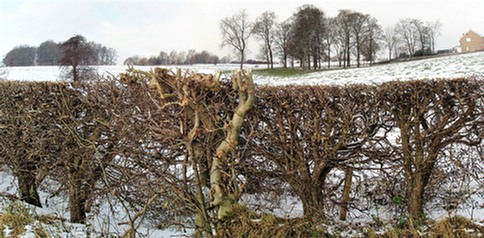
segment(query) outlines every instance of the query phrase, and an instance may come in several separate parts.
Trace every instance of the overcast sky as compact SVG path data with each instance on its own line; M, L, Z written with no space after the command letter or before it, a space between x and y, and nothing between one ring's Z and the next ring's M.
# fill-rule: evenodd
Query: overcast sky
M458 45L460 36L471 29L484 36L484 0L317 0L302 1L298 0L0 0L0 54L1 60L13 47L21 45L37 46L47 40L64 41L77 34L85 36L88 41L94 41L117 50L120 64L129 56L148 56L157 55L161 50L166 52L193 49L198 51L207 50L222 57L232 52L228 49L221 49L219 23L222 18L233 15L245 8L251 20L255 20L262 12L269 10L276 12L279 22L287 19L303 4L313 4L325 12L326 16L335 17L340 9L349 9L376 17L383 28L394 25L402 18L416 18L425 22L439 20L442 24L442 35L437 38L436 49L445 49ZM250 51L249 57L253 58L258 52L258 43L252 39L249 43Z

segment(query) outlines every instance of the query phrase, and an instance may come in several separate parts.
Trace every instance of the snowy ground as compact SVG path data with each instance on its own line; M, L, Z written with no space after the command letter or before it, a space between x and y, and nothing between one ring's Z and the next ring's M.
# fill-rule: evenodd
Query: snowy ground
M393 80L431 79L436 78L451 78L475 76L484 77L484 52L477 53L465 54L421 60L359 68L321 71L302 75L287 77L281 77L258 75L254 78L257 84L276 85L299 84L337 84L341 85L357 83L373 84ZM59 67L51 66L40 67L11 67L5 68L8 76L2 76L9 80L56 81L61 79L61 71ZM213 73L217 71L229 71L238 69L239 65L233 64L221 64L217 65L193 65L171 66L163 66L166 67L176 69L176 68L189 69L193 71L207 73ZM99 66L97 69L101 75L117 74L126 70L127 66ZM246 68L264 68L266 65L245 65ZM144 70L149 70L151 66L137 66L137 68Z
M46 220L50 222L42 222L37 221L30 225L25 226L25 232L18 238L36 238L35 229L40 228L49 235L47 237L68 238L109 237L119 237L126 231L128 227L124 225L118 225L122 222L126 222L127 218L120 205L114 203L106 204L98 210L102 211L98 214L88 214L88 225L76 224L68 222L69 216L67 200L63 196L54 197L40 190L39 193L43 204L43 208L39 208L25 203L13 202L8 198L17 194L17 184L9 169L0 166L0 213L5 211L22 212L27 212L33 216L36 220ZM147 225L138 229L139 237L155 237L159 238L178 237L185 237L191 234L191 231L164 230L150 229ZM5 228L0 235L0 237L10 237L11 229ZM114 211L110 210L114 207Z
M61 76L62 70L60 67L54 66L38 66L34 67L9 67L3 68L7 71L6 76L0 77L9 80L32 81L58 81L63 80ZM166 66L156 66L159 67L169 68L175 70L179 68L184 70L188 69L192 71L203 73L214 73L218 71L232 71L241 67L237 64L228 64L208 65L203 64L201 65L188 65L172 66L174 65ZM129 67L125 66L95 66L101 76L116 75L125 71ZM154 66L135 66L136 69L145 70L150 70ZM262 65L245 65L244 68L256 68L263 67Z
M458 55L415 61L346 70L332 70L316 72L303 75L287 77L280 77L256 75L255 80L257 84L272 85L303 84L336 84L341 85L357 83L376 84L391 80L402 80L444 78L452 78L474 76L484 78L484 52ZM92 225L86 226L64 222L57 224L40 224L46 231L52 231L51 237L89 237L91 233L114 228L109 226L123 220L123 215L115 216L111 214L105 214L92 219ZM0 77L9 80L47 81L56 81L61 80L59 67L8 67L0 69ZM68 214L66 202L60 199L41 209L35 208L29 208L34 214L68 218ZM0 172L0 194L10 194L15 195L17 190L15 181L9 172L4 167ZM219 71L229 71L237 69L238 65L196 65L190 66L168 67L175 68L189 69L197 72L212 73ZM280 210L274 211L285 216L302 215L302 205L296 200L288 199L283 202ZM164 230L145 230L145 235L149 237L184 237L184 232ZM115 75L125 70L126 66L101 66L97 68L100 74L104 75L111 74ZM5 210L9 202L5 197L0 196L0 211ZM33 227L28 227L27 231L22 237L36 237L33 233ZM265 65L247 65L248 68L261 68ZM481 210L479 219L484 219L484 209ZM41 194L43 202L50 194ZM144 70L149 70L151 67L135 67ZM105 219L113 219L107 223ZM437 218L440 214L434 214Z
M346 70L335 70L316 72L301 76L284 77L284 78L269 76L264 76L256 78L256 82L260 84L278 85L295 84L336 84L340 85L365 83L366 84L378 84L386 81L397 80L431 79L440 78L452 78L474 76L484 76L484 52L478 53L459 55L422 60L382 65Z

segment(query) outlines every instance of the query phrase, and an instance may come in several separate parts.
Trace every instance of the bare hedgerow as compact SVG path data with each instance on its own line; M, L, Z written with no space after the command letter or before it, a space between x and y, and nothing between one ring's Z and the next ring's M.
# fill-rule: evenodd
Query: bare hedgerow
M318 86L289 86L287 87L271 87L259 88L256 113L251 114L251 131L247 133L251 136L253 152L252 157L257 169L262 169L263 173L280 179L289 184L303 203L305 216L312 217L324 217L324 205L328 200L328 178L331 172L338 169L346 172L351 180L352 170L358 168L357 164L367 162L368 145L377 143L381 138L372 137L378 132L385 134L388 129L380 120L378 112L373 108L374 96L368 89L369 86L342 87Z
M403 82L388 82L378 88L379 100L381 108L391 114L398 131L399 142L395 149L395 158L401 160L402 168L404 173L406 186L406 198L408 202L408 214L415 219L423 218L424 196L428 185L435 173L436 164L445 159L442 154L450 145L480 146L483 127L483 109L481 100L483 93L481 81L473 79L456 79L454 80L426 80Z
M446 211L449 216L456 216L458 211L467 213L473 220L476 210L484 206L484 203L481 202L484 195L482 189L484 186L480 175L484 173L483 161L484 155L482 148L482 144L479 146L456 145L452 144L444 149L441 156L446 159L440 160L436 165L435 170L435 174L429 183L426 193L426 199L429 203L429 209Z
M36 190L48 179L59 184L52 194L69 196L71 219L84 223L86 214L107 198L120 204L128 215L126 236L136 236L138 226L148 219L160 227L176 225L195 228L198 236L230 233L238 225L223 226L232 221L243 221L244 217L235 218L241 194L270 194L275 201L286 195L294 195L302 201L305 215L316 223L322 218L367 215L371 216L372 206L388 206L400 215L420 213L415 207L425 207L428 201L455 206L471 200L483 190L478 178L482 172L483 90L482 82L470 79L401 82L386 83L382 85L321 86L250 87L242 74L236 74L231 82L209 75L184 73L158 69L148 72L131 69L120 77L98 82L69 83L34 83L2 82L0 86L0 154L18 179L23 200L39 201ZM255 93L254 107L247 111L238 111L239 106L247 102L249 93ZM457 201L449 200L457 195Z
M65 86L60 84L52 83L40 83L18 82L5 81L1 82L0 89L0 152L4 161L10 168L17 179L19 190L19 196L21 200L36 206L41 206L41 202L38 194L38 187L41 182L43 177L41 172L43 161L53 158L53 153L58 150L56 127L54 122L60 115L52 103L59 94L59 90Z
M243 182L239 176L240 156L238 148L240 131L244 121L244 116L252 107L254 86L250 75L240 72L233 75L232 82L221 81L218 75L183 73L179 70L176 74L166 69L156 68L149 72L132 69L120 75L119 81L127 92L139 93L137 99L140 103L127 108L131 115L122 120L117 120L120 124L141 122L140 127L141 133L128 133L129 139L123 140L129 145L116 160L120 165L118 171L120 179L133 178L128 183L136 183L143 186L124 186L148 198L142 207L135 205L140 210L131 216L128 222L131 228L125 235L131 236L135 235L137 225L153 207L169 216L183 217L180 223L187 223L183 219L192 217L197 236L212 236L213 232L223 234L225 229L223 225L232 214L232 207L236 205L243 191ZM131 201L140 202L129 197L123 197L127 204L136 204ZM123 169L127 164L130 169ZM135 99L128 96L127 100ZM121 106L119 110L126 111ZM170 222L177 222L172 218ZM161 226L168 225L162 222ZM138 130L137 125L133 129Z

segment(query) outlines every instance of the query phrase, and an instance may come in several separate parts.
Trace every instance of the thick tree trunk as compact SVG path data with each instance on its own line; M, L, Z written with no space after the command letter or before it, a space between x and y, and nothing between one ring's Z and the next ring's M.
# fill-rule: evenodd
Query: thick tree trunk
M38 207L42 207L39 195L37 191L36 174L36 163L29 161L25 162L19 161L20 165L18 171L16 171L16 174L19 188L20 200L30 204Z
M304 216L308 218L313 220L322 219L325 217L324 208L324 196L322 192L322 189L317 187L312 187L307 189L301 190L302 194L299 194L299 198L300 197L303 204Z
M70 221L74 223L80 223L84 224L86 217L86 198L85 191L83 191L82 184L83 179L81 175L83 174L76 170L80 168L69 168L70 170L68 173L69 198Z
M415 174L415 176L411 182L412 183L408 183L407 188L407 196L409 200L408 203L408 212L410 216L414 219L420 219L423 217L423 213L424 195L426 185L424 180L421 174Z
M307 56L307 70L311 70L311 54L308 53Z
M270 64L270 69L273 69L274 62L273 61L273 53L271 48L269 44L269 50Z
M357 67L360 67L360 50L361 46L360 45L358 37L356 40L357 41L356 45L356 49L357 53L356 51L357 57Z
M350 67L351 63L351 57L350 50L348 47L346 54L346 67Z
M346 171L345 177L344 186L342 197L340 212L340 220L346 220L348 210L348 206L350 198L350 193L352 184L353 170L352 168L348 168Z
M373 60L374 62L373 55L373 46L372 39L370 39L369 49L370 59L370 66L373 65Z
M73 65L72 73L73 75L73 81L75 82L79 81L77 66L75 65Z
M283 65L284 63L283 67L286 68L288 67L287 61L288 61L287 57L288 58L286 53L284 51L283 61Z
M417 127L413 133L416 135L414 137L417 144L416 148L412 148L411 137L412 137L407 125L406 120L399 121L398 126L401 130L400 134L402 143L405 176L406 184L406 188L408 203L407 212L413 219L417 220L421 219L423 215L424 199L424 193L433 169L437 153L432 152L426 158L424 155L423 149L420 145L423 138L420 136L419 127ZM434 149L438 151L438 148L431 148Z
M324 201L323 186L310 182L312 178L306 177L294 176L287 179L287 181L290 185L303 204L303 208L304 216L310 219L321 219L325 217L324 208Z
M319 65L318 64L318 58L317 54L314 54L313 57L313 69L315 70L317 69Z
M85 223L86 215L85 204L86 206L86 200L82 190L80 180L76 180L78 181L70 181L69 186L69 203L70 217L70 221L74 223Z
M244 69L243 68L243 66L245 59L244 50L241 50L239 51L240 55L240 62L241 60L240 65L240 70Z

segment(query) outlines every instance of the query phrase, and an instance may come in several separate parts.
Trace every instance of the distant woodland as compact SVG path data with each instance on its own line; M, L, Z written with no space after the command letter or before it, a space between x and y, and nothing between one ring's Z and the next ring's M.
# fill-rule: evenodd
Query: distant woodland
M3 64L6 66L50 66L59 65L63 54L61 46L64 42L57 43L51 40L47 40L39 45L38 47L25 45L16 47L9 52L7 54L3 59ZM89 65L112 65L116 64L117 58L117 51L114 49L92 41L83 43L91 56L83 63Z
M173 65L196 64L206 64L229 63L230 61L229 57L224 57L221 59L216 55L204 50L200 52L191 49L186 52L184 51L176 51L174 50L169 53L163 51L162 50L158 56L144 57L135 56L127 58L122 64L129 65Z

